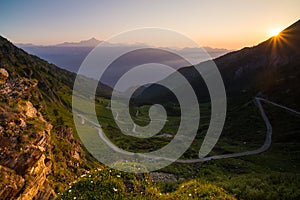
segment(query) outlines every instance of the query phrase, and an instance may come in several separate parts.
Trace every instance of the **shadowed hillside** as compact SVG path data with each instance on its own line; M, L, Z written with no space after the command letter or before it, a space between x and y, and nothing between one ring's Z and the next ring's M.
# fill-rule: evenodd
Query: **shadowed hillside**
M238 101L239 98L245 97L250 100L259 93L277 101L299 110L300 95L297 85L299 85L300 75L298 68L300 67L300 21L298 21L284 30L277 36L275 36L253 47L247 47L237 51L229 53L214 60L223 78L229 100ZM198 96L200 101L209 101L209 96L205 84L203 80L195 68L199 68L207 63L203 62L193 67L180 68L179 72L187 78L195 90ZM174 97L168 90L157 85L153 85L144 90L144 92L137 97L136 100L148 103L156 103L161 102L174 101ZM165 81L171 80L173 75L170 75Z

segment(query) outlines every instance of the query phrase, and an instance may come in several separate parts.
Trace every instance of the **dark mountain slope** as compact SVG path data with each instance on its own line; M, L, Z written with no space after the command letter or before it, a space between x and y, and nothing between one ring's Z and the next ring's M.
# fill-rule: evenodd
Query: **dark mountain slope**
M299 68L300 64L300 21L298 21L284 30L277 36L269 39L256 46L249 48L249 47L233 52L229 53L214 60L223 78L229 100L232 98L238 100L242 95L252 99L258 93L265 95L272 99L299 109L300 96L298 87L300 76ZM170 92L163 88L157 85L153 85L148 88L135 100L148 103L152 101L156 103L170 101L174 101ZM205 85L201 77L193 67L180 68L179 72L187 78L195 90L200 100L208 100L208 93ZM200 63L196 68L200 67L206 63ZM167 79L173 78L171 74Z
M65 93L70 93L70 89L72 89L76 74L63 69L61 69L54 65L50 64L46 61L39 58L35 56L27 54L26 52L21 49L16 47L6 39L0 36L0 49L1 47L0 56L0 66L6 68L12 76L20 76L30 78L36 78L39 82L39 86L42 90L49 98L49 100L60 101L58 100L63 100L56 92ZM110 96L111 90L109 87L100 83L97 94L101 96ZM93 80L82 77L87 81L91 81ZM68 89L64 87L66 85Z
M224 79L224 81L227 86L227 91L231 92L235 90L238 92L250 92L253 88L252 92L260 92L275 100L286 102L289 105L298 106L300 105L296 105L299 100L299 90L295 87L299 81L300 75L299 71L300 63L300 21L298 21L284 30L277 36L275 36L256 46L251 48L245 48L239 51L233 52L219 58L215 59L215 61ZM288 97L289 101L286 101Z

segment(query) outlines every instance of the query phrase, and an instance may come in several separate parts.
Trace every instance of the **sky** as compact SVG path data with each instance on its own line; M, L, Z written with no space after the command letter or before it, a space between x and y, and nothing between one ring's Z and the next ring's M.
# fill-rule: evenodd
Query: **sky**
M53 0L49 1L33 0L22 1L14 0L0 0L0 34L15 43L29 43L45 45L84 40L94 37L100 40L105 40L121 32L144 27L157 27L164 28L176 31L188 36L202 46L208 46L217 48L238 49L247 46L253 46L265 40L270 37L270 32L275 28L283 29L300 19L300 0L253 0L249 1L231 0L209 0L205 1L199 0L109 0L105 1L99 0Z

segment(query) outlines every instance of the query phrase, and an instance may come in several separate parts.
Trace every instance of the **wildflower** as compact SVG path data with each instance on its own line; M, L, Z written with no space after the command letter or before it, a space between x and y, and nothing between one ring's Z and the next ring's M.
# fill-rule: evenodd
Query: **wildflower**
M190 192L189 194L187 195L191 197L192 196Z
M115 188L113 188L114 192L115 192L119 191Z
M68 190L69 193L73 192L71 191L73 190Z
M122 176L118 175L116 176L119 178Z

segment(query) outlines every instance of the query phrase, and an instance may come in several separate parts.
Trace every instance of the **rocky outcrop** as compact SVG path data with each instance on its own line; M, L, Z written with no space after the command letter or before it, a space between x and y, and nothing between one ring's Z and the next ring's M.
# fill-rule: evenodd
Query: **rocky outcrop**
M52 199L56 196L53 190L50 186L46 177L49 173L51 169L51 164L46 162L45 164L46 158L44 154L43 154L37 162L35 162L33 166L29 169L28 170L26 174L26 184L22 192L18 197L17 200L26 200L35 198L36 199Z
M0 98L2 103L0 103L0 199L16 199L20 200L37 199L52 199L56 196L48 181L47 177L51 171L52 161L48 156L51 148L51 143L50 132L52 127L36 109L28 99L23 97L28 95L28 92L36 87L36 83L29 80L20 78L13 80L6 80L0 87ZM0 72L4 70L0 69Z

